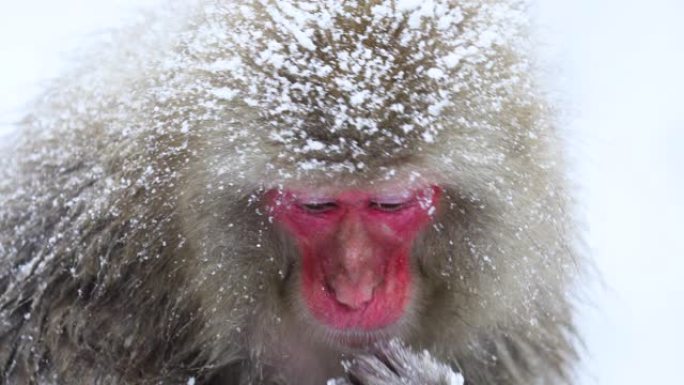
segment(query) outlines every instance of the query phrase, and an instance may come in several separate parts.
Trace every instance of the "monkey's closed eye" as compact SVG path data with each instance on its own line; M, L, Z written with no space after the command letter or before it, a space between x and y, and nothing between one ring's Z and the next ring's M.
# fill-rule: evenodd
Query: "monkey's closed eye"
M388 212L392 212L399 211L409 206L409 202L385 202L371 201L369 205L372 208L381 211Z
M339 206L334 202L314 202L312 203L300 203L299 206L309 213L322 213L331 211L337 208Z

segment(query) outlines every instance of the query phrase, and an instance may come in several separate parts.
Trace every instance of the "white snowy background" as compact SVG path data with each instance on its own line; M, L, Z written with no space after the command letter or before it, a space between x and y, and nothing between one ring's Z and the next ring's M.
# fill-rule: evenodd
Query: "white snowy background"
M580 326L586 338L585 358L578 385L683 385L684 313L684 0L535 0L544 56L549 63L546 75L551 92L568 107L565 118L573 180L577 184L580 215L584 218L587 245L603 278L588 293L581 309ZM70 56L91 39L129 22L137 10L152 6L162 0L0 0L0 138L11 133L13 123L22 116L24 103L39 94L45 82L70 66Z

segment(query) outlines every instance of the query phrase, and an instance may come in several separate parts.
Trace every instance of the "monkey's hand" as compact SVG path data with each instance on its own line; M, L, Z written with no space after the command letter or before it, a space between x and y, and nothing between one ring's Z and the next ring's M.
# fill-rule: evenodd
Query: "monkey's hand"
M426 351L419 353L414 352L398 341L394 340L386 344L379 346L379 351L375 354L361 355L346 364L347 378L328 383L336 385L349 385L353 384L364 385L464 385L464 380L461 374L449 366L438 361Z

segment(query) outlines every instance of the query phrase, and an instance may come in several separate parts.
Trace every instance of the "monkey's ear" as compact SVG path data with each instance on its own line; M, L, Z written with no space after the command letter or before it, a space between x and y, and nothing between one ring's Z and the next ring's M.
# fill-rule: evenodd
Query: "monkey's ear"
M344 382L332 384L386 385L413 384L436 385L464 385L464 379L460 372L449 365L439 362L426 351L416 353L397 340L393 340L377 346L378 351L374 354L365 354L357 356L351 361L344 364L348 379Z

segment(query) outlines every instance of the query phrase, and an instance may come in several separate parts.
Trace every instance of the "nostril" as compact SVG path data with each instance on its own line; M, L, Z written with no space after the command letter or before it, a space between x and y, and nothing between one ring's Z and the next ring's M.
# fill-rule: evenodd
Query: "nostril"
M366 306L372 299L372 289L366 288L355 289L347 286L338 286L334 291L335 297L338 302L352 309L357 310L362 308Z
M329 285L337 301L342 304L354 310L358 310L367 306L373 299L375 288L380 284L381 280L373 277L372 275L367 275L360 281L355 280L353 281L345 276L339 276L332 280Z

